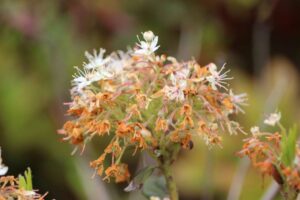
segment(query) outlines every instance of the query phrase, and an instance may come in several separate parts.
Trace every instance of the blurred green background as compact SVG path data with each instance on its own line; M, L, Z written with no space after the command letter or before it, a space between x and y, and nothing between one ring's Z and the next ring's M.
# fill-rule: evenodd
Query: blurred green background
M159 52L185 59L196 58L202 66L214 61L221 66L225 61L235 79L230 82L236 93L247 92L249 96L249 106L245 108L246 114L237 116L237 120L248 130L252 126L260 123L266 114L274 111L278 108L283 114L283 123L287 126L299 122L300 116L299 100L300 94L299 70L300 66L300 0L184 0L111 0L107 1L85 0L0 0L0 145L3 149L4 163L10 167L9 174L22 173L29 165L33 171L34 187L39 188L42 193L49 192L47 199L95 199L105 200L142 199L138 193L126 194L121 190L127 185L106 184L102 182L100 177L92 178L93 171L88 166L89 160L95 159L102 149L101 142L95 144L82 155L71 156L72 146L62 142L56 132L63 124L66 119L64 113L67 108L63 103L70 101L69 92L71 76L74 71L73 66L80 66L84 60L84 51L105 47L109 52L116 49L126 49L127 45L133 46L136 41L136 35L143 31L153 30L159 37L161 47ZM182 157L174 167L175 177L183 200L218 199L240 199L247 200L260 199L267 189L270 182L269 178L262 178L256 171L248 167L247 161L240 161L235 154L241 147L244 135L234 136L225 135L222 149L215 148L209 151L202 141L196 139L195 148L189 152L182 152ZM130 160L133 173L139 156Z

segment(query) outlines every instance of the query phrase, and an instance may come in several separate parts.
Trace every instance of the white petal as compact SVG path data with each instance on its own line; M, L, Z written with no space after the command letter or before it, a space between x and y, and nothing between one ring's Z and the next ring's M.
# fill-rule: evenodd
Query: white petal
M6 174L8 170L8 167L2 165L1 167L0 165L0 176L2 176Z

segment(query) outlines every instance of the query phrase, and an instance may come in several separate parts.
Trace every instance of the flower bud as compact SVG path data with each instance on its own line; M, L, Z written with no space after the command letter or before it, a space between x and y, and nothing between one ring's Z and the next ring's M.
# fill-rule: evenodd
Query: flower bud
M145 41L150 42L153 40L155 36L152 31L147 31L143 33L143 38L144 36Z
M209 63L207 66L210 72L213 74L217 72L217 66L213 63Z
M259 131L259 127L255 126L253 128L252 126L250 130L253 135L259 134L260 130Z

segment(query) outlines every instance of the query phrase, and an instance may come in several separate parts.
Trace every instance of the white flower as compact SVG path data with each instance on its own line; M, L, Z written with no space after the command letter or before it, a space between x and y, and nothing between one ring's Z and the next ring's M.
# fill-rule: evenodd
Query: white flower
M77 70L77 74L73 75L72 85L74 86L72 90L77 92L80 93L82 92L82 89L88 86L94 82L96 81L108 79L112 78L113 74L108 71L108 70L104 68L95 70L90 70L84 69L82 70L77 67L75 67Z
M79 90L81 90L92 83L95 78L95 74L94 71L90 71L86 70L87 69L82 70L77 67L75 67L77 70L77 74L73 75L72 85L76 87Z
M182 101L184 101L184 90L186 89L187 85L187 79L190 73L189 68L185 67L183 67L179 70L175 71L174 72L170 74L171 86L166 85L163 90L164 90L165 95L171 100Z
M253 128L252 126L250 130L253 135L258 135L256 134L260 133L260 130L258 126L254 126Z
M229 93L231 100L233 104L237 110L238 111L243 112L241 113L245 113L243 109L239 106L244 106L249 105L245 102L248 100L247 95L246 93L239 94L235 95L231 89L229 92Z
M147 31L143 33L143 38L144 38L146 42L151 42L154 38L155 36L153 32L151 31Z
M95 69L100 67L106 64L110 59L110 57L108 57L104 58L104 54L106 50L102 48L100 48L98 55L96 50L93 51L93 55L89 53L86 50L85 55L89 61L89 63L84 63L84 68L87 69Z
M136 45L139 47L135 50L134 54L140 55L144 55L148 56L154 53L159 47L158 45L157 47L158 40L158 36L155 36L152 31L149 31L142 33L145 41L140 41L138 37L139 43Z
M171 80L173 85L177 85L180 81L186 80L188 78L190 70L188 69L190 68L184 67L183 68L177 71L174 71L172 74L171 72L170 79Z
M117 75L121 74L124 70L125 66L128 65L128 61L130 60L130 56L129 56L128 52L119 51L116 53L112 53L110 57L112 57L107 65L107 70L112 73L112 74Z
M210 83L213 90L217 90L217 86L225 89L226 90L228 89L223 85L227 85L229 84L225 81L230 80L234 78L228 77L227 78L227 74L231 71L229 70L225 71L222 75L222 72L225 68L225 63L219 71L217 71L217 67L214 63L210 63L208 66L208 69L211 75L206 77L206 80Z
M165 95L167 96L169 100L184 101L185 97L184 99L184 90L186 87L186 82L187 81L183 80L181 81L175 86L168 86L166 85L163 90L164 90Z
M6 174L8 170L8 167L3 165L1 165L0 168L0 176L2 176Z
M281 113L279 112L277 113L273 113L269 115L267 119L264 120L264 123L268 125L273 126L280 121L281 117Z
M102 80L108 80L114 78L118 75L121 75L117 78L124 79L124 76L119 74L122 74L124 70L124 67L129 64L127 63L130 58L129 51L125 53L122 51L118 51L117 53L113 53L105 58L104 57L105 50L101 48L98 55L94 49L94 54L92 55L86 52L86 56L90 63L83 63L83 69L79 69L78 67L74 67L77 69L77 73L73 77L72 84L73 88L71 90L71 94L79 94L83 95L83 89L90 85L94 82Z
M74 76L74 78L72 82L72 85L74 85L76 89L81 91L84 88L92 83L92 81L86 77L84 76Z
M8 167L3 164L2 161L1 150L1 146L0 148L0 176L2 176L6 174L8 170Z

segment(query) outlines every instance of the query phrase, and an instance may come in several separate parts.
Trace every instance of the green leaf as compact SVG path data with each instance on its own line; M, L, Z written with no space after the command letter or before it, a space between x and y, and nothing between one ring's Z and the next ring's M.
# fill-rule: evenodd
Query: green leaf
M287 166L291 166L293 162L295 157L296 145L298 133L297 131L297 127L295 124L289 131L287 135L285 134L282 135L281 146L282 153L281 156L281 162Z
M25 189L29 190L33 190L32 179L32 173L30 168L28 168L26 172L25 170L25 180L26 178L27 188Z
M33 190L32 181L32 175L30 167L29 169L28 167L27 171L24 172L24 177L23 175L19 175L19 187L20 189L29 190Z
M25 190L26 190L26 182L24 176L20 175L19 176L19 188Z
M143 184L146 180L146 179L150 177L156 167L154 166L148 166L140 170L137 174L129 184L124 190L124 191L129 192L134 191L141 188Z
M166 197L168 194L166 185L166 181L164 177L162 176L153 176L149 178L148 178L144 183L142 191L144 196L148 198L149 198L152 196L154 196L162 198Z

